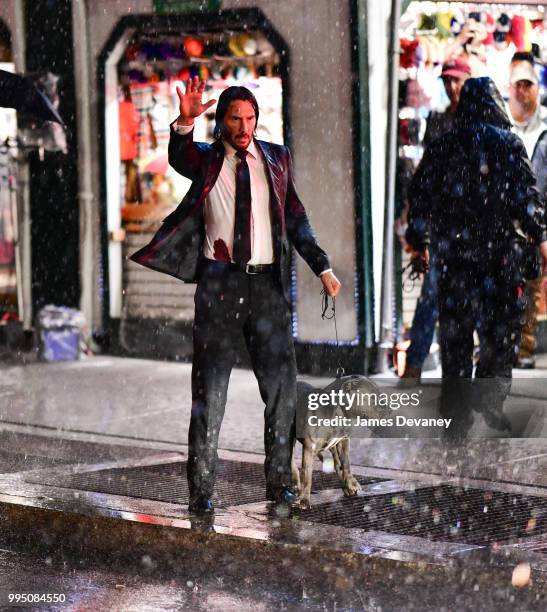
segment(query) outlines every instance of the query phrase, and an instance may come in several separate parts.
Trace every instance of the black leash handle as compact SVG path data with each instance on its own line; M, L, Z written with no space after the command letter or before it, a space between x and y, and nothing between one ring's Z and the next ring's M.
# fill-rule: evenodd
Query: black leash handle
M410 292L414 289L415 283L421 276L426 274L429 270L429 265L421 258L415 258L408 263L401 271L401 275L403 276L403 280L402 287L404 292ZM405 272L409 271L406 280L404 277Z
M329 296L324 288L321 290L322 300L322 311L321 316L323 320L333 320L334 324L336 341L336 348L339 349L339 343L337 327L336 314L335 297L332 297L331 315L326 315L329 308ZM336 378L342 378L345 374L345 370L341 364L341 360L339 357L338 361L338 365L336 371Z

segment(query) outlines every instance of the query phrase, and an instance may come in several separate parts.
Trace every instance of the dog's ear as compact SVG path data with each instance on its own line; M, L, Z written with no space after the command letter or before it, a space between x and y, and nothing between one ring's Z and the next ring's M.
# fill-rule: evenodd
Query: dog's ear
M362 388L364 380L366 383L370 382L366 378L358 375L352 375L345 378L347 379L343 382L342 389L344 392L349 393L356 391Z

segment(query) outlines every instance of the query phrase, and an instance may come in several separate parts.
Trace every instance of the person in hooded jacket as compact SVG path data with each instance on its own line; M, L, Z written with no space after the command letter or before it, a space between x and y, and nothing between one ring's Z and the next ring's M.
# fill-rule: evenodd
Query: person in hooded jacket
M439 282L439 312L442 371L441 413L453 417L454 432L465 433L473 423L471 405L482 412L487 424L499 430L510 430L510 424L503 412L503 403L510 389L515 348L519 343L525 305L523 276L528 252L517 229L539 247L544 275L547 271L547 236L544 207L536 187L536 180L522 141L513 133L501 96L490 77L468 79L463 87L453 129L428 147L414 176L409 191L410 210L406 240L414 249L416 258L427 262L430 235L434 241L441 271ZM475 378L483 380L470 386L473 370L473 332L479 331L481 342Z

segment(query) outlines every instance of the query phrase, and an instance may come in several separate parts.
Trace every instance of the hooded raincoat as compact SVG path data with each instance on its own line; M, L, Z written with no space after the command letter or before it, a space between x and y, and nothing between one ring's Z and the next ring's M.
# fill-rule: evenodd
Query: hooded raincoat
M535 177L522 141L510 131L510 123L500 95L490 78L468 79L463 87L454 128L429 146L413 178L409 193L410 209L406 239L416 251L424 251L430 240L434 240L440 263L439 298L439 314L443 376L442 411L461 417L470 405L481 408L487 422L498 429L509 428L508 422L502 413L503 402L509 390L512 365L519 342L524 306L522 290L528 253L527 242L538 244L547 239L544 207L536 187ZM483 401L477 403L477 394L466 406L461 387L454 390L454 380L471 379L473 370L473 333L476 329L482 341L476 371L475 391L480 391ZM469 410L464 420L465 429L473 419Z

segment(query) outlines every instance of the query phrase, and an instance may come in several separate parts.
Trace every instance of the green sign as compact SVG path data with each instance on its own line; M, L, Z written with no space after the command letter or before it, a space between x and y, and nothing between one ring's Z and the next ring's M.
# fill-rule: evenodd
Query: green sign
M219 11L221 4L221 0L153 0L153 9L155 13L181 14L199 12L204 12Z

